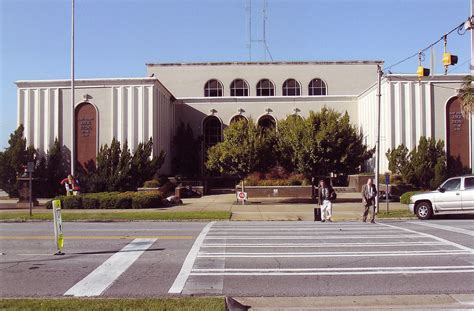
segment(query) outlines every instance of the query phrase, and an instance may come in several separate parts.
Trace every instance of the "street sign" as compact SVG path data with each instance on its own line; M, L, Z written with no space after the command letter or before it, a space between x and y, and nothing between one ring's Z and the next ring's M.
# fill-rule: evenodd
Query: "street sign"
M26 172L30 173L34 172L34 162L27 162L27 165Z
M62 226L61 207L61 201L59 200L53 200L52 204L53 206L53 213L54 227L55 239L58 252L54 254L57 255L61 255L65 254L62 251L64 244L64 238L62 230Z
M248 194L245 192L238 191L237 194L237 199L240 201L246 201L248 197Z
M385 179L386 189L385 193L386 201L386 209L387 215L389 212L389 196L390 192L389 189L390 179L390 175L389 173L385 173Z

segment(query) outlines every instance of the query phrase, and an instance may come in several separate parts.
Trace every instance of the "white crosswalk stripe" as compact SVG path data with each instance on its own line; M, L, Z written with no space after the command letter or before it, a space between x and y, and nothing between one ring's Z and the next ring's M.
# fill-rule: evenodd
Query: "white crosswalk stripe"
M218 289L222 290L223 277L263 277L333 276L439 274L474 273L474 266L465 265L441 266L400 266L400 262L412 257L433 258L440 256L473 256L472 249L434 236L392 225L368 224L350 222L326 224L305 222L281 223L250 223L216 223L211 226L203 239L191 270L182 290L182 294L204 293L219 293ZM367 266L359 267L347 265L332 267L326 263L336 259L341 260L352 257L366 258L387 257L386 266ZM273 260L278 258L285 261L283 266ZM207 291L206 288L212 288L212 292ZM326 257L330 261L323 261Z

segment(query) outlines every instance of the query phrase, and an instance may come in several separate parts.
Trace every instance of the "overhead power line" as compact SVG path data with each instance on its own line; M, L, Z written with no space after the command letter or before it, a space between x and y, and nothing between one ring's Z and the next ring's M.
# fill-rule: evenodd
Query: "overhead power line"
M452 34L455 31L457 31L458 35L463 35L467 32L464 28L465 22L464 20L463 22L452 29L448 32L443 35L437 40L426 47L407 57L387 67L383 68L383 72L384 71L388 70L405 62L413 58L417 57L421 54L445 39L448 35ZM468 20L474 20L474 15L470 17L469 16Z

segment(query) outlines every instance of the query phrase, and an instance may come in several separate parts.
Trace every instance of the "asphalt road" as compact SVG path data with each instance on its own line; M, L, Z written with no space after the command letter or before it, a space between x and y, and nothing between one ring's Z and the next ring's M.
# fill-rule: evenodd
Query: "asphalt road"
M452 294L474 294L474 221L469 219L439 220L428 221L387 221L376 224L351 222L321 223L305 222L146 222L116 223L64 223L65 256L54 256L53 223L0 223L0 297L52 297L73 296L128 297L151 297L175 295L286 296L302 296Z

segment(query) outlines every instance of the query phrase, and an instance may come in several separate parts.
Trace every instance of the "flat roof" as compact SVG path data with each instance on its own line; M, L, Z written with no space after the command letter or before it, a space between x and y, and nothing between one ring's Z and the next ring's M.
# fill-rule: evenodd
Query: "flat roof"
M187 62L179 63L146 63L146 66L164 66L162 67L171 66L213 66L236 65L380 65L384 63L383 61L379 60L340 60L338 61L274 61L268 62L264 61L248 62L234 62L230 61L226 62L193 62L185 63Z
M104 78L74 79L75 83L78 87L99 86L119 85L124 84L130 85L139 84L157 84L161 87L174 99L175 97L167 87L163 85L159 79L155 77L130 77L126 78ZM54 87L71 88L71 79L55 79L53 80L18 80L14 82L18 88L41 87Z

